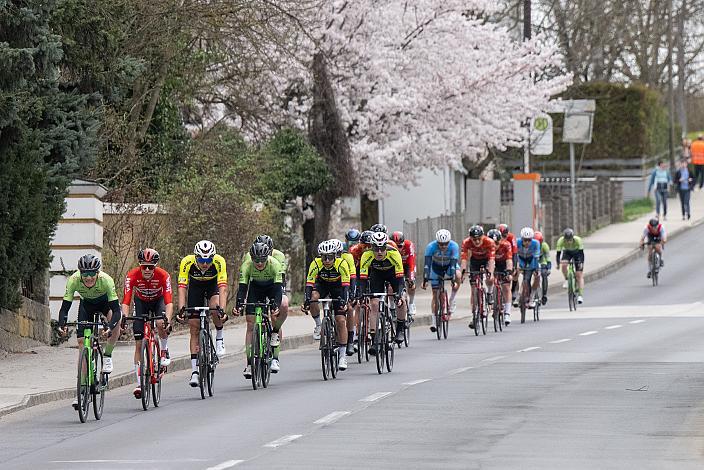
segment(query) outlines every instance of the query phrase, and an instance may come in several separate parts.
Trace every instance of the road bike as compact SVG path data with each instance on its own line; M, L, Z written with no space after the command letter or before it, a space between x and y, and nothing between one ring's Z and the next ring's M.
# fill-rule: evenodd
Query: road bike
M572 258L568 261L567 272L567 281L568 291L567 293L569 309L571 311L576 311L578 303L577 301L578 293L576 277L576 273L574 264L574 260Z
M200 322L197 360L199 376L199 386L201 398L205 399L206 394L211 397L213 396L215 371L219 361L215 348L210 329L209 322L210 312L214 311L219 312L218 308L204 306L202 307L189 307L185 309L185 313L187 313L189 318L199 318Z
M537 269L521 268L520 270L522 274L522 279L519 304L521 316L521 324L525 323L526 309L533 309L534 322L539 315L540 293L541 291L539 287L534 290L532 288L532 279ZM533 307L529 306L531 299L533 299Z
M404 323L404 339L403 344L407 347L409 346L411 334L411 327L414 322L414 315L410 313L408 294L405 289L403 295L404 302L406 306L406 319ZM400 348L400 342L399 345Z
M166 367L161 366L160 362L161 356L161 352L159 339L155 322L158 320L167 320L165 315L162 311L161 315L141 317L126 317L125 320L130 321L140 321L144 323L144 336L142 340L141 354L141 358L139 366L139 380L141 392L141 402L143 410L147 410L150 404L150 398L153 403L154 407L158 407L160 402L162 383L162 378L166 371Z
M485 271L483 265L479 271L470 271L470 283L475 301L475 305L472 313L475 336L479 336L479 326L481 326L482 334L486 335L488 324L488 306L487 295L484 282Z
M657 286L659 281L659 271L661 267L662 261L661 255L657 251L654 247L660 244L660 241L652 241L647 244L653 247L650 256L650 276L653 286Z
M366 297L373 297L379 299L379 307L374 338L372 339L376 353L376 365L378 374L382 374L385 366L387 372L391 372L393 368L395 355L395 346L394 348L395 337L394 326L390 310L388 296L393 298L393 294L384 293L378 293L362 294Z
M103 372L103 362L104 358L102 348L99 340L100 330L108 330L107 322L101 321L86 322L84 321L67 323L66 326L75 326L83 329L83 345L79 357L77 373L77 403L74 407L78 412L81 423L86 423L89 408L92 401L95 420L100 420L104 409L105 393L108 387L108 374Z
M539 321L539 313L541 308L542 302L541 298L542 296L542 285L541 287L542 279L540 271L538 277L539 281L539 285L532 294L533 300L533 318L534 322Z
M370 341L368 333L368 318L370 307L369 298L362 297L358 299L359 310L358 313L358 321L357 332L358 344L357 353L358 363L362 363L363 357L366 362L369 362L369 352Z
M338 369L337 344L337 334L333 306L334 299L320 299L318 300L311 300L310 303L317 303L322 304L323 317L321 324L321 333L319 349L321 356L321 364L323 379L327 381L329 378L334 379L337 377Z
M493 315L494 332L502 332L505 319L504 314L504 305L505 301L503 296L502 285L507 282L508 272L496 272L494 278L494 290L496 293L493 308Z
M438 340L447 339L449 326L449 303L446 289L445 288L445 281L453 279L443 276L439 281L437 296L436 309L434 313L435 317L436 333Z
M252 356L251 360L252 374L251 379L252 387L255 391L260 388L267 388L269 384L271 375L271 365L273 358L273 348L271 344L272 327L269 316L272 306L267 300L266 302L244 303L244 307L254 307L254 322L252 336L251 352Z

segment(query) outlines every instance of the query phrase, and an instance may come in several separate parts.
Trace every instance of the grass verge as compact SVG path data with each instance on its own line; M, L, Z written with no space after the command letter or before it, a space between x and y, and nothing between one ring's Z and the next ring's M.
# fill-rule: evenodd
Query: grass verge
M629 222L638 218L653 211L654 206L653 201L649 198L640 199L629 201L624 204L624 213L623 222Z

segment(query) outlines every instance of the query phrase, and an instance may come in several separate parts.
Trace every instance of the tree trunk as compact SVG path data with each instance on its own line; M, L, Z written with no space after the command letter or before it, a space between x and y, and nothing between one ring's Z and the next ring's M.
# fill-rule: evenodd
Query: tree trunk
M360 199L360 211L361 225L363 230L366 230L374 224L379 223L379 204L378 200L370 200L367 195L361 192Z

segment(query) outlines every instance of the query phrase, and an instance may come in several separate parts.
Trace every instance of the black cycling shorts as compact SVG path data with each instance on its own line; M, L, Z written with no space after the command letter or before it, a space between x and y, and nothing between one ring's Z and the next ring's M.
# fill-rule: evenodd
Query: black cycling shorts
M485 267L484 268L486 272L488 270L487 266L489 261L489 259L480 259L470 258L469 261L469 268L470 272L479 272L481 267Z
M343 293L343 289L341 285L334 283L327 283L323 281L317 281L314 287L314 291L318 292L319 298L323 299L328 298L333 299L333 308L337 315L345 315L346 311L341 311L341 303L337 300L341 297Z
M574 259L575 271L582 272L584 267L584 252L577 252L563 251L561 254L561 261L569 262L569 261Z
M495 271L496 273L501 272L505 272L507 269L507 261L505 260L503 261L495 261Z
M371 293L378 293L387 292L386 287L387 281L392 287L394 293L397 293L398 283L394 270L390 269L385 271L375 270L370 270L369 277L369 285Z
M135 312L135 317L146 317L151 313L155 315L159 315L165 312L165 305L163 297L151 302L144 301L137 297L134 298ZM136 320L138 321L133 321L133 331L135 340L142 340L144 333L144 322Z
M206 281L195 281L191 280L188 287L188 307L202 307L209 304L208 302L212 296L219 295L219 290L216 279Z
M101 314L106 317L110 311L110 305L106 296L102 296L102 297L88 301L82 298L79 303L78 322L95 322L97 314ZM84 336L83 327L77 327L77 338L83 338Z
M268 299L271 303L277 298L277 289L280 293L280 287L273 283L268 285L263 286L250 283L247 295L246 303L265 303ZM246 315L255 315L255 306L246 306Z

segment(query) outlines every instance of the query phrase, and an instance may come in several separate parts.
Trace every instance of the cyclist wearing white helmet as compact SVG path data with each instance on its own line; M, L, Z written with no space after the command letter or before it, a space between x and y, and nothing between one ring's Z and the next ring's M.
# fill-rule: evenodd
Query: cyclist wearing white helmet
M362 256L360 263L359 277L360 283L364 283L366 291L375 293L386 292L393 292L397 305L397 323L395 340L400 343L404 341L406 314L406 307L402 295L405 287L403 261L399 252L389 244L388 234L382 232L375 232L371 239L371 250L365 252ZM379 306L377 298L372 298L369 316L370 334L373 335L377 320ZM373 340L369 350L370 354L375 355L376 351ZM385 286L388 282L390 289Z
M520 232L520 237L517 241L518 254L517 252L519 272L524 276L524 283L527 277L533 276L531 288L534 291L540 288L540 269L539 262L541 254L541 245L534 237L534 232L532 228L528 227L524 227ZM535 308L535 301L530 292L525 292L523 300L529 300L529 308Z
M424 277L421 287L425 290L430 279L433 294L432 301L432 312L436 311L437 300L440 284L445 279L452 279L452 290L450 296L450 305L449 314L455 313L456 305L455 298L461 282L461 272L459 268L459 246L455 241L451 240L451 235L449 231L445 229L441 229L436 232L436 240L428 244L425 251L424 266ZM433 323L431 327L431 331L435 331L436 327L435 322L435 315L432 315Z
M178 279L178 297L180 309L178 317L180 321L185 320L185 307L201 307L205 305L218 310L211 313L216 330L216 353L220 356L224 355L226 351L224 344L223 329L224 308L227 302L228 284L225 258L216 253L215 245L207 240L201 240L194 246L194 253L185 257L181 260ZM198 374L197 357L200 323L198 318L188 318L190 333L190 345L192 372L189 383L193 388L198 386Z
M350 275L350 298L356 298L357 273L354 256L346 250L346 245L338 239L331 240L335 243L337 256L343 259L347 264ZM349 308L346 316L347 330L347 343L346 356L352 356L355 352L354 334L357 321L357 313L355 308Z
M341 244L340 240L328 240L321 243L318 247L319 256L312 261L309 267L306 283L304 303L301 309L307 313L310 309L312 317L316 320L316 326L320 321L320 309L319 304L310 302L325 298L333 299L333 308L335 312L335 319L337 334L338 356L338 368L344 371L347 367L347 359L349 343L346 316L349 311L347 303L349 299L350 275L349 266L346 260L337 256Z

